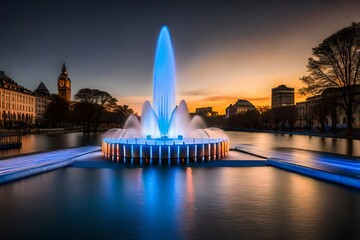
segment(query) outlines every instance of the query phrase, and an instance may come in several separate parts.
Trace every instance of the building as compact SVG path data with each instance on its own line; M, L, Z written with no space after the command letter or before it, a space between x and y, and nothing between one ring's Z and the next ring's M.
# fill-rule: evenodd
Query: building
M273 108L289 106L293 106L294 104L294 88L285 87L287 86L285 85L280 85L277 87L272 89L271 107Z
M199 115L207 117L214 116L218 116L218 112L214 111L213 111L212 107L202 107L200 108L196 108L196 114Z
M68 78L68 73L65 64L65 62L62 67L61 72L58 78L58 95L62 98L69 102L71 101L71 81L69 77Z
M48 104L51 102L50 93L49 91L43 82L42 81L34 92L36 98L35 113L36 111L35 118L35 124L38 125L42 125L46 122L45 119L45 112Z
M255 106L253 104L246 100L242 99L238 99L236 103L234 105L230 104L226 109L226 118L229 118L235 115L236 115L250 111L256 110Z
M33 124L40 125L45 124L45 112L48 105L51 101L50 95L51 95L49 91L43 82L41 82L35 91L31 91L19 85L2 71L0 71L0 129L19 127L26 127ZM58 79L58 92L60 97L70 102L71 100L71 82L64 62Z
M19 85L5 74L4 71L0 71L0 120L2 129L20 126L21 127L27 126L35 122L36 108L36 98L33 92Z
M346 113L342 106L344 101L341 90L340 88L328 88L323 91L322 94L310 97L305 100L307 101L301 102L296 104L296 107L298 115L298 120L296 126L300 128L306 128L314 130L316 129L320 129L322 124L325 131L326 130L330 130L332 126L341 129L346 128L349 120L347 118ZM360 106L358 106L354 112L351 120L354 128L360 128ZM360 102L360 85L355 86L355 104Z
M304 129L308 124L310 120L309 119L310 114L309 113L309 108L308 106L309 102L305 101L301 102L296 103L296 108L298 120L296 121L295 126L296 127Z

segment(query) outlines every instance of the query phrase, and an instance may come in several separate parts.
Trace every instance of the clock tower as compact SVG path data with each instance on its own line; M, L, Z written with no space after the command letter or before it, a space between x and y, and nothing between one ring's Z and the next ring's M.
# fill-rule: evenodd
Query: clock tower
M68 73L64 62L63 66L62 67L61 72L58 78L58 94L59 96L67 101L71 101L71 81L69 77L68 78Z

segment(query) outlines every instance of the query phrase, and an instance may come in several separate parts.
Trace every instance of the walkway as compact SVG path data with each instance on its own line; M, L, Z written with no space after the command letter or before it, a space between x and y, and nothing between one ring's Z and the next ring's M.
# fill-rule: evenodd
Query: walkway
M257 148L251 145L241 145L236 147L239 151L250 153L248 154L260 155L268 158L267 164L276 167L295 172L305 175L324 180L341 184L360 189L360 158L328 153L288 148L281 148L273 150L261 148Z
M39 173L48 171L62 167L67 166L73 163L73 159L80 156L85 155L92 152L100 150L100 147L89 146L87 147L73 148L42 153L35 154L23 156L14 157L10 159L0 161L0 184Z

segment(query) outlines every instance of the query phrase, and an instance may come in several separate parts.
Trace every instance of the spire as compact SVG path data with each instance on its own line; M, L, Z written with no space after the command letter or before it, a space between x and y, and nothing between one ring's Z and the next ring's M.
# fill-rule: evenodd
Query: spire
M61 71L64 73L68 72L67 71L66 66L64 61Z
M64 61L61 71L61 72L59 77L62 78L68 78L68 74L67 69Z

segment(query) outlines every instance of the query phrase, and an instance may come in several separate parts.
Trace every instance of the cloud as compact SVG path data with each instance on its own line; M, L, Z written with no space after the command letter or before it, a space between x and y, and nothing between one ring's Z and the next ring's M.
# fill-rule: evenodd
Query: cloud
M237 99L237 97L231 96L227 96L218 95L214 96L209 96L204 98L204 101L219 101L223 102L232 101L236 101Z
M221 95L217 95L215 96L209 96L205 98L204 97L204 101L215 101L228 102L230 101L235 102L239 99L244 99L249 101L260 102L267 101L271 98L267 97L241 97L235 96Z
M184 90L179 92L179 95L188 96L199 96L204 95L204 90L200 89L196 89L198 90ZM205 94L208 95L212 93L209 93L208 90Z
M254 101L270 101L270 98L268 97L249 97L251 98L247 98L245 99L251 102L252 101L256 102Z

